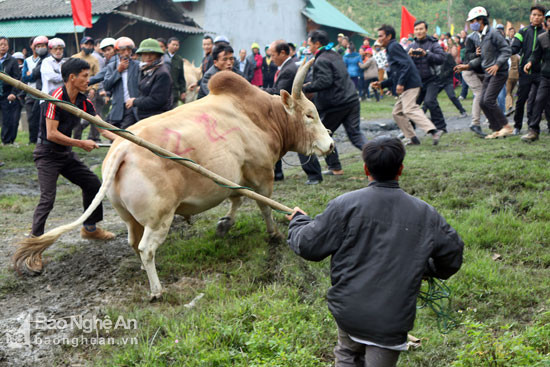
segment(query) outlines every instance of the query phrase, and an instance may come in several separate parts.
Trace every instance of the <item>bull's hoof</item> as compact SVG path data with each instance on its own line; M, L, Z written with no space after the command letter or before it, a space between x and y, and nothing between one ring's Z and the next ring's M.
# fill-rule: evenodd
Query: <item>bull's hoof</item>
M283 243L283 242L285 238L281 233L277 231L278 232L269 233L269 243L274 244L278 244Z
M224 237L228 232L233 225L234 224L234 220L232 218L228 217L223 217L221 218L220 218L217 224L216 232L216 236L220 237Z
M152 303L161 301L162 297L162 292L158 292L160 293L152 294L150 295L149 302Z

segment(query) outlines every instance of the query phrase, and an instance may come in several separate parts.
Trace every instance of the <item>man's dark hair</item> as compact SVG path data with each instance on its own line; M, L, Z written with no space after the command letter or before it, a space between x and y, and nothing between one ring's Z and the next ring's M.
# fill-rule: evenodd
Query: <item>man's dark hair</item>
M213 38L211 36L207 35L206 34L203 38L203 40L209 39L213 44Z
M427 31L428 29L428 23L427 25L426 21L422 20L419 20L414 23L414 27L418 26L416 25L424 24Z
M356 48L354 43L353 42L349 42L349 46L348 46L350 50L350 52L356 52Z
M378 27L378 31L383 31L387 37L387 35L391 35L391 39L395 39L396 35L395 29L391 26L386 24L383 24L379 29Z
M544 14L545 16L546 11L545 7L541 5L535 5L530 8L530 14L533 10L537 10L541 12L543 16Z
M32 46L33 42L36 37L31 37L29 41L29 45L32 49Z
M329 38L327 32L326 32L322 30L315 30L311 32L310 32L308 36L308 38L310 38L312 43L314 43L318 42L323 46L327 45L329 42Z
M9 39L8 38L4 36L0 36L0 42L2 40L6 40L8 43L9 46Z
M223 52L230 53L234 53L234 52L233 48L229 45L225 43L218 44L220 45L215 46L212 52L212 57L214 61L217 61L218 59L219 54Z
M290 55L290 48L288 43L284 42L279 42L275 44L275 51L279 54L284 51L287 55Z
M178 43L180 42L178 38L176 37L170 37L167 42L166 45L170 44L173 41L177 41Z
M296 45L293 43L289 42L288 45L290 50L295 51L296 51Z
M78 75L84 70L89 70L90 66L88 62L82 59L76 58L70 58L61 66L61 74L64 82L68 82L70 74Z
M165 38L160 37L156 39L159 43L161 43L165 46L167 45L166 40Z
M362 155L364 162L373 178L378 181L387 181L394 180L397 175L405 157L406 152L403 144L399 139L388 136L381 136L370 141L365 144L362 151Z
M99 46L102 40L103 39L96 39L94 43L95 46Z

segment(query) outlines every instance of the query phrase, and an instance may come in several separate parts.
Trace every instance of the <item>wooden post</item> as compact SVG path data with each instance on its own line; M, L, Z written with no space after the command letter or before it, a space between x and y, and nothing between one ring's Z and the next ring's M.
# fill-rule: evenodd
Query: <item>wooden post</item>
M152 152L166 157L181 158L181 157L161 147L151 143L139 137L127 132L113 131L113 133L119 136L151 151ZM196 163L182 160L173 160L174 162L182 165L220 184L231 187L240 187L240 185L224 178L208 170ZM110 124L95 116L93 116L71 105L58 101L52 101L56 106L92 123L102 128L113 129L119 129L115 126ZM261 195L251 190L245 189L234 189L244 196L267 205L276 210L290 213L294 210L271 199ZM0 79L18 89L26 92L36 97L41 98L52 99L51 96L17 80L4 73L0 73Z
M74 25L74 32L76 45L77 51L77 53L80 53L80 48L78 38L76 27L76 25Z

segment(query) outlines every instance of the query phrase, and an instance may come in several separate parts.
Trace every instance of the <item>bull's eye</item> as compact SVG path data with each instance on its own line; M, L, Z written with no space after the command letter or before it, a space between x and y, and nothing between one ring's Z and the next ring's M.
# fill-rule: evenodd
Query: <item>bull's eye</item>
M309 114L307 114L306 117L313 120L314 119L313 115Z

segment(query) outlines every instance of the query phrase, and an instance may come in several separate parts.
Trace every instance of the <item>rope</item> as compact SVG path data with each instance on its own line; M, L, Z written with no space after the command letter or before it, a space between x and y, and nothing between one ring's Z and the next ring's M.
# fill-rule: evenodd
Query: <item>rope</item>
M309 163L312 157L312 155L311 155L307 157L309 158L308 159L305 163L301 164L291 164L287 162L284 158L283 156L281 159L282 161L289 166L297 167L307 165L305 164Z
M437 320L437 325L439 330L442 334L446 334L458 325L458 321L452 316L451 303L451 290L443 281L430 277L428 280L428 290L420 290L418 297L422 303L416 308L420 309L428 307L436 314Z

